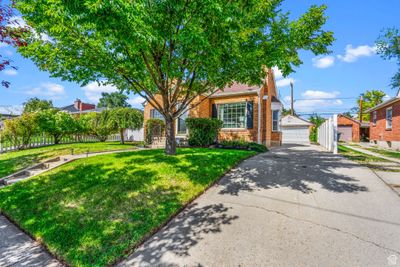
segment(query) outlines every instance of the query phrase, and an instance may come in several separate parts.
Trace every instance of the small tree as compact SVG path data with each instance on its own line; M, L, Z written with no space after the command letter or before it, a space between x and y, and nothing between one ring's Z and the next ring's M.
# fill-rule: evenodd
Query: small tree
M114 92L110 93L104 92L101 93L102 97L99 100L98 107L101 108L103 107L108 108L128 107L130 107L130 105L127 101L129 97L121 92Z
M4 121L4 129L2 133L5 139L9 141L16 147L19 149L27 148L31 141L32 136L38 131L37 114L35 113L24 113L19 117L12 119Z
M318 127L326 120L317 114L313 114L309 119L310 122L314 124L314 125L311 130L310 135L310 141L316 143L318 138Z
M111 134L116 132L116 130L110 122L111 112L112 111L106 110L103 111L99 113L92 112L87 114L81 115L86 117L88 124L90 133L94 135L99 141L104 142L106 141L108 136Z
M399 68L398 72L393 76L391 84L393 88L400 88L400 29L394 28L389 28L391 29L386 29L376 42L378 54L380 54L384 59L388 60L393 59L397 60L397 64Z
M366 90L365 92L360 95L363 99L363 110L364 112L369 109L374 107L379 104L383 102L385 100L383 100L386 95L386 93L380 90ZM360 113L359 105L359 101L361 100L357 100L355 105L358 105L351 109L351 112L356 114L358 115L357 117L359 118L359 111ZM366 113L365 113L363 114L362 115L363 121L369 121L370 119L370 114Z
M65 135L73 133L75 131L76 125L74 118L68 113L54 109L50 109L48 110L44 110L38 113L38 125L40 130L52 136L55 144L58 144Z
M44 110L51 109L53 108L53 104L51 100L43 100L36 97L34 97L29 99L23 104L24 106L24 108L23 113L40 111Z
M109 123L110 123L112 128L118 131L119 131L120 135L121 143L124 144L124 131L127 129L139 129L143 127L143 113L140 111L136 109L132 109L127 107L124 107L120 108L116 108L111 110L111 115L109 119Z

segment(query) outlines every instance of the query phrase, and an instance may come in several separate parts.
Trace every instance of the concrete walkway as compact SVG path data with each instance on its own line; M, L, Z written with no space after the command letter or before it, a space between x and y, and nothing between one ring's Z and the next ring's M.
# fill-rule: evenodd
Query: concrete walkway
M347 145L343 145L344 147L363 153L372 156L384 159L388 161L395 162L400 164L400 159L398 159L390 157L385 156L378 153L373 152L366 149L361 148Z
M53 267L62 265L50 255L36 242L17 228L3 216L0 215L0 266L36 266L40 267L45 266Z
M135 251L121 266L388 266L388 256L392 263L397 257L397 266L400 266L400 197L396 194L369 169L347 160L340 156L321 151L318 147L287 146L278 148L269 153L261 154L244 162L224 177L217 186L211 188L190 206Z

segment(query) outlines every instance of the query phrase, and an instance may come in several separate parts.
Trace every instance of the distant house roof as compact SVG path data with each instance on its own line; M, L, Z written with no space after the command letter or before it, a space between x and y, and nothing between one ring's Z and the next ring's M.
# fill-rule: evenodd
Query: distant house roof
M61 107L60 110L65 111L72 113L79 112L80 110L76 108L74 104L69 105L64 107Z
M314 125L314 124L308 121L297 116L291 115L285 115L281 120L281 126L310 126Z
M219 90L211 96L211 98L215 97L219 97L235 95L254 94L256 94L261 88L261 86L252 86L235 82L230 86L226 86L223 90Z
M23 110L23 106L6 105L4 106L0 106L0 114L4 116L18 116L22 114Z
M101 107L103 108L97 108L86 110L81 111L76 109L75 110L77 111L67 111L73 114L80 113L78 114L85 113L96 112L100 112L106 109L107 108Z
M369 113L377 110L384 107L392 104L398 101L400 101L400 90L399 90L396 96L372 108L365 111L367 113Z

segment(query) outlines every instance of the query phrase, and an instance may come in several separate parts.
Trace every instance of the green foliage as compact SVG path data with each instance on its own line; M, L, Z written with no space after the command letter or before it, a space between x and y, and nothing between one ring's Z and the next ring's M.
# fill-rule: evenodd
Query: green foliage
M266 152L268 151L267 147L264 145L253 142L247 142L243 140L224 140L220 142L219 143L219 147L224 148L238 149L245 150L250 150L261 153Z
M111 134L118 132L118 131L115 127L115 126L110 123L112 115L111 111L109 110L103 110L103 111L99 113L92 112L85 114L81 114L85 118L81 119L88 124L84 126L89 128L89 133L95 136L99 141L104 142L106 141L108 136Z
M142 128L143 124L143 113L139 110L126 107L121 107L119 108L115 108L111 110L111 115L109 119L109 122L112 128L115 129L120 132L121 138L121 143L124 143L124 135L123 133L125 129L138 129Z
M59 143L63 136L70 134L75 133L77 129L77 121L73 118L71 114L61 111L54 109L49 109L47 110L43 110L38 113L38 126L41 132L51 135L54 139L54 143L57 144Z
M123 145L116 142L94 142L90 143L79 143L63 144L40 147L16 151L12 151L0 154L0 178L11 174L15 172L33 165L38 162L46 160L57 156L61 156L70 154L72 149L75 155L88 152L86 151L93 152L130 149L134 145L140 145L136 142Z
M129 255L142 240L166 222L178 211L212 184L233 166L244 159L256 153L247 151L212 149L178 149L176 157L168 157L160 150L146 150L104 155L77 160L34 178L0 189L0 209L26 231L43 242L50 251L66 262L68 266L111 266L119 260ZM218 208L211 206L191 209L194 217L221 212ZM229 223L229 216L220 216L221 222Z
M383 100L386 95L385 91L379 90L366 90L365 92L360 95L363 99L363 110L364 112L369 109L374 107L379 104L383 102L385 100ZM354 113L359 114L359 100L356 100L356 106L351 110L353 114ZM366 122L370 121L370 114L368 113L364 113L363 116L363 121ZM359 115L357 117L359 120Z
M22 149L26 148L30 143L32 137L38 130L38 122L37 124L38 117L36 113L24 113L19 117L4 121L4 128L1 133L2 137L1 139L11 142L13 146L17 147L18 149Z
M317 114L313 114L309 119L310 122L314 124L315 125L311 128L310 137L310 141L314 143L317 143L318 141L318 127L324 123L325 121L326 120Z
M121 92L110 92L112 93L103 92L101 93L102 97L99 100L98 107L100 108L104 107L105 108L113 108L126 107L130 107L130 105L127 101L129 97Z
M23 111L24 113L35 112L43 110L52 109L53 107L52 101L50 100L42 100L36 97L34 97L29 99L22 105L24 105L24 109Z
M383 32L376 42L378 54L380 54L385 60L395 59L397 60L397 64L399 68L398 72L394 76L391 83L393 88L400 88L400 30L395 28L390 28L383 31Z
M190 146L207 147L216 142L218 135L219 130L222 128L223 124L222 120L207 118L186 118L186 124L189 130L189 136L188 141Z
M296 20L289 20L289 14L281 10L281 0L257 1L239 0L235 1L217 0L194 1L176 0L155 1L141 0L133 1L119 0L111 1L99 0L43 1L17 0L16 6L28 24L35 29L35 34L25 35L26 46L19 47L19 52L24 56L33 60L41 70L47 70L53 76L85 85L92 81L104 82L113 85L122 90L132 91L142 96L164 115L169 128L197 96L210 93L235 81L250 84L259 84L265 77L263 66L269 67L278 66L286 76L302 63L298 50L307 50L317 55L328 53L328 47L334 40L333 33L322 29L327 19L324 13L327 6L312 6ZM167 131L167 137L171 146L166 148L168 154L175 154L175 140L173 131ZM41 34L47 34L53 41L47 41L36 37ZM155 94L161 94L161 98L155 98Z
M164 135L165 131L165 123L163 120L159 119L148 119L146 122L146 136L145 140L147 144L151 144L153 142L153 138L156 137L160 137Z

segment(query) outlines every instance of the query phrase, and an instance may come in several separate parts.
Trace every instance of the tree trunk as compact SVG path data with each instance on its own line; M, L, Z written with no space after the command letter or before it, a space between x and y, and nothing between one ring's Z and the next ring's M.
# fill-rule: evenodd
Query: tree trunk
M124 144L124 129L120 129L120 143L123 144Z
M59 138L61 137L57 135L53 135L54 139L54 144L59 144L61 138Z
M166 122L166 142L165 153L168 155L175 155L176 153L176 147L175 132L173 120L173 119L168 118L170 119L166 119L165 124Z

